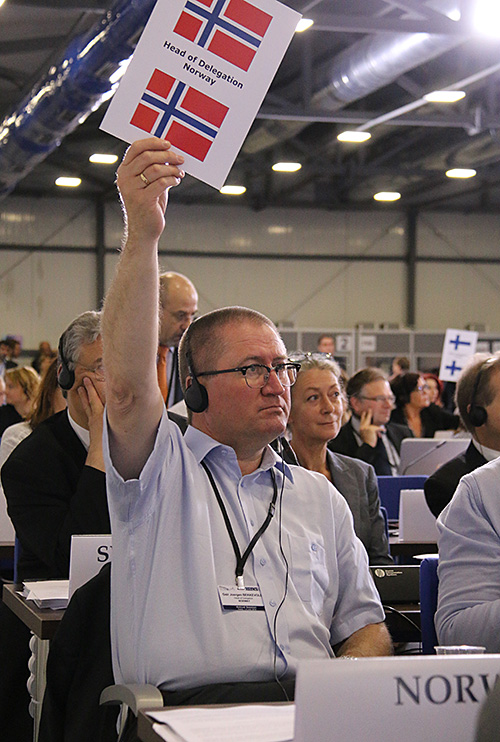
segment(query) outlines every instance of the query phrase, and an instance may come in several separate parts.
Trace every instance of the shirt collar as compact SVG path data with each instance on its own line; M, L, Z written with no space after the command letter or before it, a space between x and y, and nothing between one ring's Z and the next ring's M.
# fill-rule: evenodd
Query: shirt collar
M90 434L88 430L84 428L74 421L70 414L68 407L67 412L68 418L70 425L84 446L87 451L88 451L90 443Z
M216 449L230 453L231 457L237 459L233 448L224 444L218 442L203 432L189 425L184 436L185 441L193 454L198 464L212 451ZM292 471L287 463L268 445L265 450L261 464L257 471L266 471L270 469L274 466L280 471L293 483L293 476Z
M480 444L476 439L472 438L472 442L475 447L484 458L488 461L492 461L500 456L500 451L495 450L487 447Z

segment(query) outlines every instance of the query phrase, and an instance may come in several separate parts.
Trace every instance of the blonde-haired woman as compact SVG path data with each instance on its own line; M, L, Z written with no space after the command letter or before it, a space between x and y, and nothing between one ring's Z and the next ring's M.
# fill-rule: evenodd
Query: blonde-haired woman
M33 408L33 404L40 382L40 376L31 366L11 368L5 371L4 378L6 390L6 405L0 407L0 437L8 426L26 419L30 416Z

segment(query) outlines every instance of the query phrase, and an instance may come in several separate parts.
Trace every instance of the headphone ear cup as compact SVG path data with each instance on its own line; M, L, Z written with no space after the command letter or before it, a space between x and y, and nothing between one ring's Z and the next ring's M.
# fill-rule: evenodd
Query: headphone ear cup
M193 377L191 385L184 390L184 399L187 406L192 412L199 413L205 411L208 407L209 400L208 399L208 395L206 387L201 384L196 377Z
M475 427L479 427L485 424L487 420L487 412L484 406L478 405L472 405L469 412L469 419L471 424Z
M61 365L57 375L58 384L62 390L67 391L71 389L75 382L75 371L70 369L63 353L63 336L61 336L58 347L59 356Z
M73 386L75 382L75 376L74 371L69 369L64 360L61 360L61 366L60 370L58 374L58 383L61 389L65 391L70 390Z

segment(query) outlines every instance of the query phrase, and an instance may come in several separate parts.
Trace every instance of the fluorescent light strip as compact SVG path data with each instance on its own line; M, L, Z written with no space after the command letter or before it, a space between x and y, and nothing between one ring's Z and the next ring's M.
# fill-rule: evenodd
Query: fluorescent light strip
M456 178L465 179L473 177L476 175L476 170L467 168L454 168L446 171L446 176L450 178Z
M78 187L82 182L80 178L74 177L67 177L61 176L56 179L55 183L57 186L68 187Z
M118 159L118 155L108 154L104 154L96 153L89 156L89 161L95 164L114 164Z
M453 103L464 98L466 94L464 91L441 90L439 91L434 91L423 96L425 100L429 102L442 103Z
M272 165L272 170L278 172L295 172L301 169L302 165L300 163L288 162L279 162Z
M401 198L401 194L398 192L386 192L382 191L377 193L373 196L374 200L387 202L391 202L399 200Z
M243 195L246 191L246 187L242 186L234 185L225 185L220 189L220 193L224 195Z
M314 23L313 19L302 18L298 23L295 30L296 33L301 33L305 31L311 27Z
M366 141L371 138L371 134L366 131L351 131L347 130L337 135L337 140L344 142L349 142L358 143Z

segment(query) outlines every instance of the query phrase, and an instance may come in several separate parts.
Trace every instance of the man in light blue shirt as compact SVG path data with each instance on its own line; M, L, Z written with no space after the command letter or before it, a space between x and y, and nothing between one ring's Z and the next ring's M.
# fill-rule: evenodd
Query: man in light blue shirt
M121 260L103 310L104 355L107 378L107 429L104 442L113 543L111 630L114 671L117 682L151 682L167 693L202 687L216 689L228 684L266 686L293 679L301 658L390 654L391 645L378 595L369 576L366 552L354 534L352 518L343 497L321 475L288 465L267 445L285 432L290 403L289 389L297 373L273 324L260 313L240 308L219 309L193 322L179 346L180 372L192 423L185 437L168 421L157 383L155 362L158 339L158 241L163 230L168 188L181 182L183 160L163 140L149 139L132 144L118 171L118 184L126 212L127 234ZM229 698L216 692L209 698L220 702ZM260 700L270 698L264 689Z
M487 652L500 653L500 502L499 497L500 457L480 467L462 478L452 499L437 519L439 554L439 594L435 622L440 644L465 644L485 646ZM489 408L488 414L500 421L500 402L493 408Z

